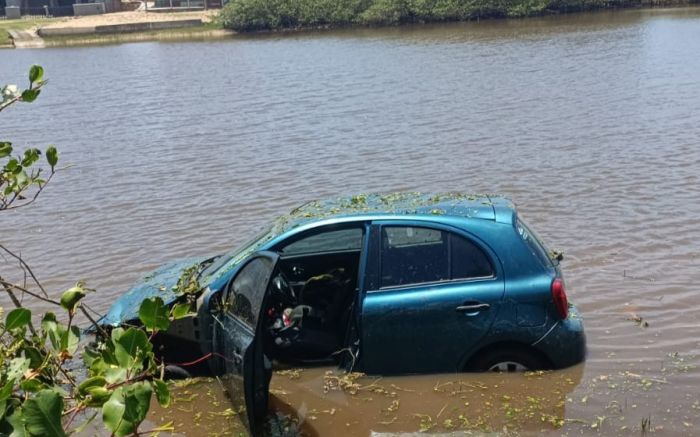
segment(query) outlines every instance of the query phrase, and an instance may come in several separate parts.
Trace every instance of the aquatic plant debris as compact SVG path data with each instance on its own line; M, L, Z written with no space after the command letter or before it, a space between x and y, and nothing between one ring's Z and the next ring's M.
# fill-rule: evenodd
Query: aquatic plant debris
M509 198L496 194L479 194L460 192L430 193L416 192L394 192L392 193L374 193L358 194L347 197L335 197L310 201L275 219L269 229L254 246L230 260L213 275L202 279L203 283L219 278L228 272L243 259L269 241L287 231L311 222L326 219L382 213L412 215L438 215L495 219L497 208L514 209L515 205Z
M182 280L183 272L189 272L187 278L191 277L198 267L207 257L194 257L167 264L146 275L142 280L138 282L113 305L105 316L98 322L102 325L115 326L138 319L138 311L142 302L147 299L157 297L161 298L166 305L186 295L191 299L195 297L194 289L198 285L192 285L192 280ZM182 289L182 293L177 292Z
M299 379L303 370L304 369L297 368L293 369L279 370L275 371L275 374L281 376L285 376L289 378L291 380Z
M645 328L649 327L649 323L641 316L635 313L632 313L630 320L634 321L637 325L643 328Z
M199 267L199 264L195 264L185 269L180 276L176 284L171 288L179 295L190 295L198 292L202 289L198 281L197 275Z
M656 410L648 410L643 400L653 398L657 392L673 389L673 381L686 365L695 365L697 356L680 352L656 357L663 365L642 366L584 377L583 367L573 371L536 371L504 375L440 375L436 377L380 377L358 374L344 375L339 370L305 369L299 380L291 381L284 377L272 382L276 389L284 388L283 401L294 409L301 389L309 412L314 416L312 428L324 435L338 423L345 425L348 433L354 432L364 436L365 429L380 433L424 432L451 435L482 435L490 433L497 435L587 435L593 433L604 435L627 435L641 431L640 418ZM683 436L698 427L695 418L700 417L700 397L687 395L687 413L681 421L669 422L668 417L655 413L647 433L669 431ZM336 408L332 420L324 411ZM362 423L349 420L355 415L362 418ZM313 405L314 390L321 401Z
M458 192L437 193L403 192L394 193L376 193L360 194L349 197L343 197L324 199L311 201L292 210L289 214L278 217L273 224L273 233L278 234L309 221L333 217L360 215L372 213L411 214L423 214L427 215L436 214L466 217L480 216L487 213L477 205L495 206L500 205L514 207L512 202L504 197L494 194L474 194Z

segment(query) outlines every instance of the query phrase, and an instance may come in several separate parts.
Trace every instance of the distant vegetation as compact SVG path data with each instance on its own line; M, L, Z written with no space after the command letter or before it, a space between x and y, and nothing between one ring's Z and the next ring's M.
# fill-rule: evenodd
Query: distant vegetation
M222 11L220 18L224 27L244 32L263 30L327 27L390 25L413 23L463 21L490 18L521 17L566 12L573 12L606 8L618 8L696 3L700 0L230 0Z

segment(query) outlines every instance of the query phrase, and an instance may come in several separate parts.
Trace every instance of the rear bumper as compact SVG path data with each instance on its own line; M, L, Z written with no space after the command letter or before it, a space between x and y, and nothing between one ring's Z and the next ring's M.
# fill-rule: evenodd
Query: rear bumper
M569 311L569 315L566 319L558 321L550 331L533 345L539 349L547 355L555 368L558 369L569 367L584 361L586 356L586 340L582 318L576 307L570 306Z

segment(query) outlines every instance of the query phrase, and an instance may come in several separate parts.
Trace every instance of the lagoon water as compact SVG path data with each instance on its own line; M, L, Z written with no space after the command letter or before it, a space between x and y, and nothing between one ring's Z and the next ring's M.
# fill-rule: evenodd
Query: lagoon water
M323 414L322 374L312 374L288 384L305 384L319 403L314 414L304 389L288 387L285 376L272 381L280 398L304 413L320 435L351 429L353 435L414 430L430 425L434 431L448 431L461 415L478 429L509 426L524 433L640 433L644 417L664 435L700 434L700 126L700 8L609 12L520 20L260 36L201 42L145 43L87 47L0 51L0 83L22 82L31 63L43 64L50 83L34 105L18 105L1 114L0 136L20 147L56 144L66 166L34 206L2 214L1 243L22 253L55 296L80 278L99 291L88 299L96 310L103 311L137 278L165 261L188 255L218 253L247 239L264 223L306 200L339 194L396 190L496 192L510 196L544 240L565 253L564 267L569 296L584 314L590 352L585 366L532 379L480 380L478 376L460 377L476 391L471 401L462 397L463 389L445 394L461 401L445 411L441 400L405 399L397 411L382 405L334 399L334 414ZM417 387L401 393L440 392L439 377L399 379L388 384ZM527 421L527 394L552 386L537 402L553 407L535 408ZM508 389L480 404L479 383ZM512 397L525 402L512 420L506 417ZM366 423L348 418L373 415L364 409L384 412Z

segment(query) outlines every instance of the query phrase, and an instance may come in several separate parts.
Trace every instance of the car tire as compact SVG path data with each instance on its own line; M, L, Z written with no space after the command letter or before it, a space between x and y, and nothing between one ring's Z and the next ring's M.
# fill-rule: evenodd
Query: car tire
M528 350L523 348L506 348L489 350L479 354L467 367L467 371L480 372L513 372L539 370L545 370L551 367L537 352Z
M191 378L192 376L188 371L179 366L173 365L166 365L164 371L164 378L170 380L174 380Z

